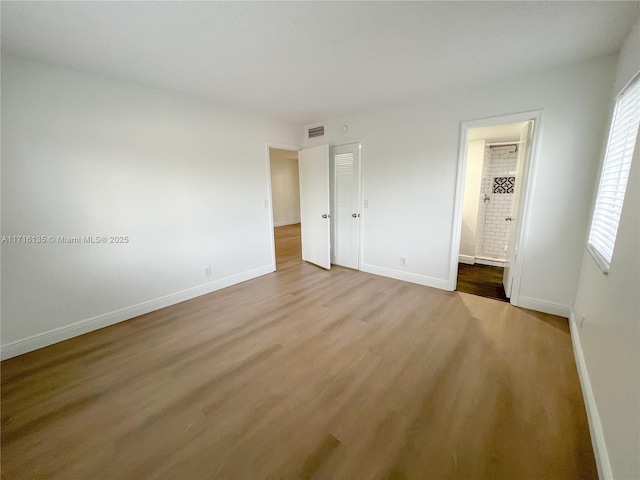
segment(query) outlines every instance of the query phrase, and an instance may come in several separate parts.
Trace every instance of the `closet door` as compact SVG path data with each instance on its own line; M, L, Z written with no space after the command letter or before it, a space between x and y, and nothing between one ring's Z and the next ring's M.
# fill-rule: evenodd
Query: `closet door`
M360 206L360 143L331 147L332 230L333 234L332 249L332 264L359 270L360 232L361 215Z

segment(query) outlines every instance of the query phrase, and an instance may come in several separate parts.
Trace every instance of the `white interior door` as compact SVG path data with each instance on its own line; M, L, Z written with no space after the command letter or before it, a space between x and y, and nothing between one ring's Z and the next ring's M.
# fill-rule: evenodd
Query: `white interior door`
M521 130L520 135L520 141L516 169L513 200L510 218L510 224L508 246L503 276L503 284L505 291L506 297L510 298L512 294L512 288L515 275L514 267L518 252L517 249L519 240L520 224L520 220L522 216L521 201L521 193L527 181L526 174L529 168L526 168L530 158L533 121L529 121Z
M359 268L360 203L360 143L355 143L330 148L331 159L332 225L332 263L338 265L355 269Z
M299 170L302 259L327 269L331 267L330 250L330 224L329 167L329 145L323 145L299 151Z

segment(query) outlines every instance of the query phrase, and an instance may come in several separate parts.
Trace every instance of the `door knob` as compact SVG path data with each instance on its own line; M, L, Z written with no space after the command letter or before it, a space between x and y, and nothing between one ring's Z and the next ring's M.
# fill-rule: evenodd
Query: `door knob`
M324 214L323 213L322 218L327 219L325 218L330 218L330 215Z
M512 221L515 219L512 217L505 217L505 221Z
M357 214L355 213L351 215L353 216L351 217L355 218L360 217L360 214Z

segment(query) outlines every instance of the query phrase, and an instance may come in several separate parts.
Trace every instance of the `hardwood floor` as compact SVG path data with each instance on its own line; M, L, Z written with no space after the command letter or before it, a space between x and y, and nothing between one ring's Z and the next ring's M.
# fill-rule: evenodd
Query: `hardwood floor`
M472 479L596 479L597 474L566 320L468 294L441 291L339 267L327 271L299 261L298 227L277 228L278 272L6 361L2 363L2 475L4 479L46 478L75 479L197 479L201 478L404 479L449 478Z
M503 284L503 276L504 268L477 264L471 265L460 263L458 265L457 289L458 291L495 299L503 301L507 301Z
M292 225L275 228L276 258L276 267L279 272L288 269L303 265L301 262L302 255L301 240L301 224Z

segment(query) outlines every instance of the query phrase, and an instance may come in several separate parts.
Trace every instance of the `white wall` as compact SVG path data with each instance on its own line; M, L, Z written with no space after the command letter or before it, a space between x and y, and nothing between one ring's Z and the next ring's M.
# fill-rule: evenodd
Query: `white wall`
M299 127L237 111L215 108L204 101L12 57L2 58L2 235L128 236L130 243L98 245L80 244L2 245L2 344L5 357L252 277L273 271L269 205L266 141L299 145L301 141ZM204 277L204 266L212 267L212 276ZM90 324L69 325L91 319Z
M273 207L274 225L275 227L300 223L300 197L299 184L298 153L293 151L270 148L270 155L272 196Z
M309 146L325 143L334 144L362 140L363 198L369 201L369 208L363 208L363 270L383 274L442 288L448 288L458 148L461 122L476 119L532 110L542 109L541 140L537 163L533 176L530 223L525 243L524 271L520 292L526 307L568 315L573 302L581 263L584 232L587 224L593 180L597 166L617 57L612 56L574 64L546 72L453 95L442 95L417 101L405 107L374 111L324 122L326 136L306 140ZM346 124L349 128L346 134L339 133L339 127ZM400 264L401 255L407 258L406 267Z
M475 257L475 250L478 216L478 211L480 199L480 192L485 144L485 140L471 140L468 144L467 162L465 180L465 188L463 204L463 213L460 248L460 254L467 260L472 260L468 257Z
M578 358L582 357L583 388L591 408L592 423L599 421L599 425L592 425L592 430L602 449L601 464L606 477L609 467L615 479L640 479L640 249L640 136L636 144L609 275L604 275L586 249L581 249L583 257L580 285L574 310L576 323L572 324L578 350ZM637 23L621 52L614 92L610 97L609 112L613 111L614 95L640 70L640 27ZM581 329L577 327L584 313L585 317ZM585 228L583 245L586 244L587 232ZM597 182L595 182L594 198L597 191Z
M481 198L478 207L478 212L475 249L476 263L480 264L498 266L504 266L504 261L497 264L495 260L490 260L482 259L482 252L484 245L487 202L485 202L485 193L490 196L489 184L491 165L491 148L487 145L485 140L485 146L481 174L481 179L480 194Z

